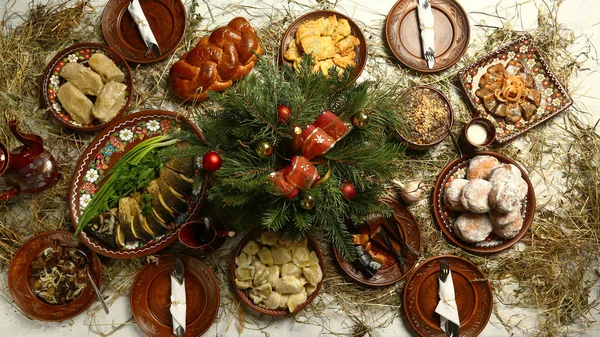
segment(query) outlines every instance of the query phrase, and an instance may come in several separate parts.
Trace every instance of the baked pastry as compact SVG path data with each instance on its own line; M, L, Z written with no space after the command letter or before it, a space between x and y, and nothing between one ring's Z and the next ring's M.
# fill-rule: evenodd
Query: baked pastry
M490 233L492 232L493 228L490 218L487 214L479 214L467 212L468 213L463 213L458 217L454 223L454 231L458 238L464 241L475 243L485 240Z
M99 95L104 85L100 76L90 68L75 62L67 62L60 71L59 75L64 78L70 83L76 87L82 92L87 95L91 95L95 96Z
M486 155L482 155L474 157L470 160L467 171L467 179L488 179L493 169L499 166L500 162L494 157Z
M494 226L493 231L498 237L505 239L510 239L514 237L519 233L522 228L524 222L523 218L520 214L517 219L505 226Z
M480 213L478 214L486 213L490 210L489 199L489 194L492 188L492 184L486 180L480 179L474 179L469 181L463 188L460 199L462 204L465 209L474 213Z
M492 208L497 211L503 213L507 213L513 211L520 203L518 191L519 187L516 182L512 181L499 181L492 184L492 188L489 194L489 203Z
M463 212L466 210L462 204L460 198L464 187L469 181L465 179L459 178L452 180L444 192L444 202L449 209L456 211Z
M493 226L497 227L498 226L500 227L505 226L515 221L519 217L521 217L521 212L522 208L520 204L514 209L510 212L506 213L502 213L494 210L490 210L489 215L492 222Z
M522 178L522 177L518 179L518 188L517 195L519 200L524 200L527 195L528 189L529 187L526 181Z
M57 96L61 104L73 120L84 125L91 123L93 119L92 110L93 104L87 96L75 86L69 82L68 82L59 87L57 94Z
M195 48L183 55L171 68L169 74L169 81L174 94L185 100L202 101L206 99L209 91L222 91L230 87L233 82L240 79L249 73L262 53L262 49L258 41L255 31L245 18L238 17L230 21L227 26L219 27L208 36L203 37L198 43Z
M521 177L521 173L519 169L515 165L511 164L504 164L492 170L489 178L489 182L494 183L500 181L518 181Z

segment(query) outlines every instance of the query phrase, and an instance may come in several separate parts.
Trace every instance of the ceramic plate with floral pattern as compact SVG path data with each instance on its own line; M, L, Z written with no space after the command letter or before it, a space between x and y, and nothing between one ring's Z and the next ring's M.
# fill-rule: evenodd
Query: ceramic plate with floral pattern
M574 102L552 72L536 47L533 39L530 35L526 34L517 40L508 44L481 58L458 72L459 78L469 100L475 109L474 116L482 116L492 121L496 128L496 143L505 144L566 109ZM539 103L529 120L523 118L515 123L507 122L505 118L495 117L486 110L482 99L475 94L480 87L482 77L487 73L489 68L499 64L506 66L510 61L516 61L521 64L527 77L531 77L532 81L528 85L531 89L535 89L541 96Z
M104 175L118 162L121 157L135 146L144 140L162 135L174 130L181 129L193 131L203 141L203 136L198 128L181 115L173 112L157 110L146 110L129 115L101 131L90 143L79 159L72 177L69 193L69 207L72 224L75 228L83 211L88 205L101 185L99 183ZM102 255L119 259L126 259L154 254L177 240L177 232L181 224L195 216L202 206L205 199L204 185L195 191L187 211L179 214L173 222L168 224L169 229L166 233L146 242L140 241L128 242L123 249L111 248L85 231L80 234L80 239L92 250Z
M58 89L68 81L63 78L58 75L67 62L76 62L88 67L88 61L94 53L101 53L109 57L125 75L125 83L127 86L127 98L125 103L119 112L113 119L114 120L120 117L126 110L129 105L133 92L133 82L131 70L126 61L112 49L106 45L94 43L83 43L73 45L57 53L56 55L44 70L41 80L41 86L42 100L45 106L49 108L50 114L54 117L62 124L72 129L80 131L94 131L105 127L110 122L104 123L100 122L98 119L94 119L91 123L84 125L73 120L70 115L66 112L57 96ZM96 101L94 96L88 96L92 102Z

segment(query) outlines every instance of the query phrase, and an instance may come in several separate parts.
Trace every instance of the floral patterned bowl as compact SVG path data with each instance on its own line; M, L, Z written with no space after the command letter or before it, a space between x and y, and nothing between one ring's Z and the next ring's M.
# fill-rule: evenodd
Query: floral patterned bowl
M72 129L80 131L94 131L104 128L108 123L103 123L96 119L89 124L83 125L73 120L62 106L57 96L58 88L66 82L65 78L60 77L59 73L64 65L68 62L77 62L87 66L88 61L92 54L99 52L104 54L110 58L121 70L125 75L125 83L127 86L127 100L123 107L113 120L119 118L127 109L130 103L133 92L133 80L130 67L124 59L108 46L102 44L92 43L79 43L71 46L57 53L50 63L46 67L42 75L40 87L41 87L41 98L43 103L49 110L51 115L57 119L62 124ZM91 97L93 102L95 98Z

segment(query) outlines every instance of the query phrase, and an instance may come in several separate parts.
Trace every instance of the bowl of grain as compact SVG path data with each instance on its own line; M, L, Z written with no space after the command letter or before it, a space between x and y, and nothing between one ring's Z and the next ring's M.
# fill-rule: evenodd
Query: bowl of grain
M448 136L450 130L453 124L453 113L451 105L448 99L443 93L438 90L428 86L416 86L403 91L398 101L402 106L401 110L406 121L407 127L398 131L398 136L406 143L409 148L416 150L426 150L436 145Z

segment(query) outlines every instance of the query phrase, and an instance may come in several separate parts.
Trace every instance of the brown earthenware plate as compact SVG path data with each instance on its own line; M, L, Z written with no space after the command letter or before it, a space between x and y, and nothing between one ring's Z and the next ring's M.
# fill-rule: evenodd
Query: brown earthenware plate
M422 337L442 337L446 336L439 326L440 315L434 312L440 298L438 294L439 286L438 280L440 268L440 260L444 259L449 262L453 282L460 321L460 337L473 337L478 335L485 327L491 315L493 308L493 301L491 285L484 274L470 261L456 256L438 256L427 260L420 264L407 279L403 295L403 307L407 318L413 328Z
M536 207L535 191L528 177L526 172L519 163L503 155L493 152L488 152L480 151L466 154L461 158L455 159L443 168L436 181L433 193L433 214L437 224L447 240L466 251L475 254L489 254L499 252L509 248L520 240L527 231L533 221ZM500 163L512 164L519 168L522 176L528 185L528 191L522 206L523 226L519 233L511 239L502 239L491 233L486 240L478 243L469 243L458 238L454 232L453 227L454 222L460 213L451 210L444 204L443 197L446 188L453 179L465 177L467 168L470 160L474 157L479 155L488 155L497 158Z
M125 83L127 86L127 99L125 104L113 120L119 119L127 109L133 95L133 80L131 70L126 61L115 51L109 47L103 44L93 43L79 43L66 48L58 52L43 71L40 84L41 90L41 98L44 106L48 108L52 116L65 126L78 131L95 131L105 127L110 123L102 123L98 119L94 119L90 124L83 125L73 120L70 116L64 109L57 95L59 87L67 82L64 78L60 77L59 73L64 65L69 62L76 62L87 66L89 58L95 53L102 53L109 57L125 75ZM88 96L94 103L96 97Z
M418 258L410 254L403 254L406 261L405 266L400 266L392 255L381 241L372 241L372 250L377 253L384 255L389 263L382 265L382 268L371 278L366 277L349 262L342 258L337 249L333 248L335 257L342 269L349 277L362 284L370 286L386 286L397 282L405 278L416 265ZM409 210L396 202L392 203L394 209L393 219L388 219L380 217L368 223L368 227L362 228L361 232L365 234L370 234L380 226L384 226L388 233L395 233L391 226L397 226L408 244L420 252L422 248L422 238L420 229L417 221ZM400 245L388 234L392 243L397 250L400 251Z
M74 233L63 231L48 231L35 236L27 241L18 249L10 263L8 274L8 289L16 305L28 316L35 319L46 321L63 321L78 315L87 309L97 298L93 288L89 282L80 296L70 302L60 305L47 303L36 295L31 288L29 280L32 271L31 263L42 251L55 243L55 241L70 242ZM90 267L90 274L94 280L95 284L100 288L102 281L102 265L97 255L92 252L88 252Z
M153 137L160 136L177 129L187 130L195 133L199 139L204 140L202 133L196 126L181 115L174 112L158 110L145 110L127 116L109 125L94 138L82 154L74 169L69 192L69 210L72 223L75 229L82 213L92 199L94 195L102 185L99 181L119 160L122 156L144 140ZM130 243L128 249L113 248L89 234L85 228L79 235L80 240L96 253L116 259L127 259L154 254L177 240L177 232L181 225L194 217L201 208L205 199L205 185L193 197L187 211L178 215L174 222L168 225L169 229L166 233L146 242L138 241Z
M153 50L149 55L145 56L147 48L131 15L127 9L132 0L110 0L105 6L102 16L102 31L105 41L118 53L129 61L143 64L156 62L164 59L174 52L184 36L187 24L187 17L185 7L181 0L141 0L140 4L161 51L160 57Z
M420 34L416 0L399 0L392 8L386 20L386 39L391 50L397 59L407 67L416 71L428 73L437 72L448 68L457 63L467 50L470 34L470 28L467 14L459 3L453 0L430 0L434 21L435 39L434 37L435 61L433 69L429 69L423 55Z
M235 284L235 274L237 267L234 259L241 253L243 248L249 241L254 239L262 233L262 230L254 230L249 233L239 242L232 255L232 265L231 280L236 293L243 302L252 309L259 313L274 316L284 316L296 313L308 306L317 296L322 286L322 281L317 284L316 288L311 295L308 296L305 302L298 306L294 312L287 310L278 309L276 310L267 308L261 305L255 304L249 296L250 289L246 290L238 289ZM324 263L322 255L317 243L311 236L306 236L307 240L309 251L315 251L318 258L320 267L324 276Z
M360 45L355 47L355 56L354 61L356 65L353 80L356 80L360 75L366 65L367 53L367 47L366 40L359 26L350 18L338 12L327 10L318 10L304 15L295 20L288 28L284 34L283 39L281 40L279 56L281 63L290 66L294 64L285 59L284 55L288 48L290 41L295 38L296 32L301 24L307 21L334 16L339 19L342 18L347 20L351 28L351 34L360 40Z
M215 275L209 267L200 261L190 256L173 254L160 256L157 263L151 262L144 266L138 273L131 288L130 303L132 314L139 327L150 337L169 336L173 335L172 316L169 310L171 289L171 282L170 273L175 265L176 258L182 259L185 267L186 313L186 336L200 336L210 328L216 318L220 304L220 294L219 285Z
M490 120L496 128L496 140L498 144L504 144L514 139L570 107L574 103L572 99L553 73L535 45L532 37L528 34L524 34L521 38L508 44L481 58L459 71L458 76L465 93L474 109L473 116L481 116ZM487 112L481 99L474 94L479 87L479 81L489 67L499 63L505 65L512 60L516 60L523 65L527 73L533 76L534 86L541 94L541 103L529 121L523 119L515 124L508 124L503 119L497 118Z

